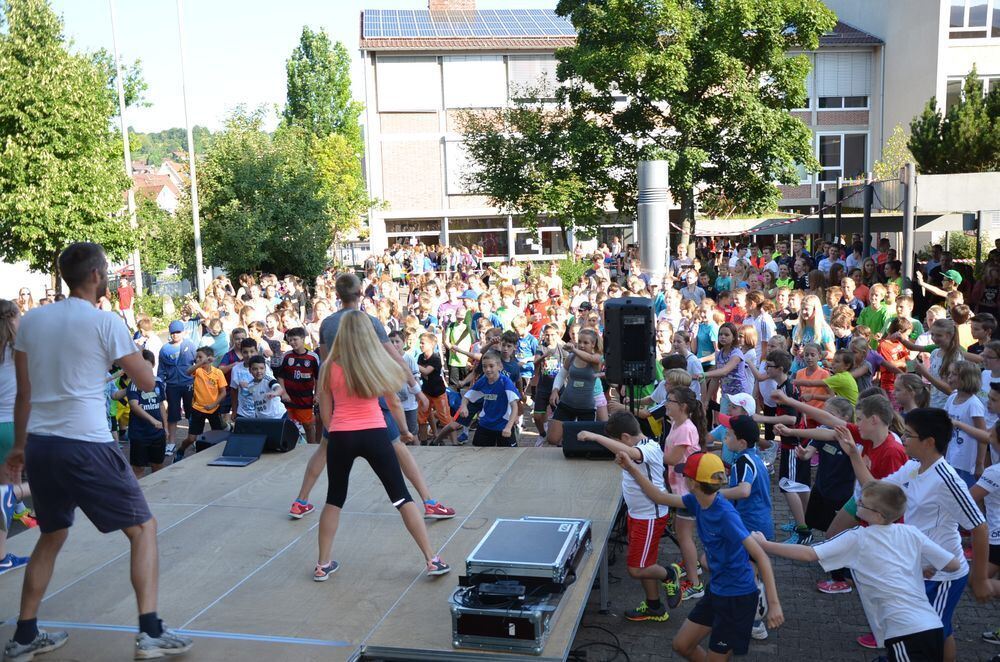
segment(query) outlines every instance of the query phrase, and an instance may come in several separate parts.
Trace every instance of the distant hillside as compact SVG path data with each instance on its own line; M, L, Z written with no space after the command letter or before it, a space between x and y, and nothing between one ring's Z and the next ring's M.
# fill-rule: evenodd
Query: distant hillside
M172 152L179 151L187 151L186 129L182 128L172 128L163 131L152 133L141 133L130 130L130 143L133 160L144 161L153 166L159 166L165 158L169 157ZM192 128L198 157L203 156L213 140L214 134L206 127L196 126Z

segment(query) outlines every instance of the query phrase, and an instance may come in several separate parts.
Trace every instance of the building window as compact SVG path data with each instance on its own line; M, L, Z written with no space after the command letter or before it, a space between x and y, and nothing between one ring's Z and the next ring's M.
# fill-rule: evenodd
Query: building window
M385 219L385 232L390 235L426 235L430 234L439 235L441 228L441 219Z
M846 133L844 134L819 134L818 139L818 159L821 165L818 181L823 182L835 182L839 177L852 178L866 173L867 155L867 134L860 133L856 134Z
M375 71L377 95L377 107L380 112L404 112L435 111L441 109L441 69L437 58L432 56L378 56L375 60Z
M536 97L543 99L554 99L558 85L556 71L557 61L554 55L510 55L508 59L508 95L512 100Z
M960 102L964 97L964 88L965 78L949 78L946 85L946 93L945 112ZM983 91L984 95L1000 88L1000 75L979 76L983 86Z
M815 80L815 94L819 101L818 108L824 108L867 107L867 101L871 91L871 77L872 59L871 52L834 52L830 53L818 53L816 57ZM832 104L825 107L824 103Z
M1000 37L1000 0L951 0L949 38L954 39L968 39L994 37Z
M445 144L446 174L446 191L448 195L460 195L474 193L469 188L465 178L476 171L476 163L468 154L464 141L452 140L447 140Z
M498 108L506 105L507 95L507 74L503 56L499 55L463 55L459 56L444 56L443 61L444 83L444 99L446 108Z
M868 109L868 96L839 96L837 97L818 97L818 109Z
M456 218L450 218L448 226L450 231L499 229L506 230L507 225L507 221L506 217L488 216L490 217Z
M484 256L488 258L508 258L508 237L506 229L502 230L449 232L449 242L450 246L471 248L474 244L482 247Z

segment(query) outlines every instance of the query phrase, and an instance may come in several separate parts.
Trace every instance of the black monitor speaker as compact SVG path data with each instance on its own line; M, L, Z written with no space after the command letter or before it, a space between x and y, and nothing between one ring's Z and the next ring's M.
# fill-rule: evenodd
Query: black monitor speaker
M621 297L605 301L605 330L604 334L605 370L607 381L613 384L647 385L655 381L655 318L652 300L647 298L629 297Z
M604 435L606 422L602 421L576 421L563 423L563 431L562 450L565 458L606 459L613 459L614 455L607 449L599 443L591 441L580 441L576 436L582 431L588 431Z
M273 452L286 452L292 450L298 442L299 434L297 427L290 419L285 418L279 419L257 418L237 418L233 433L238 434L262 434L266 436L265 450Z

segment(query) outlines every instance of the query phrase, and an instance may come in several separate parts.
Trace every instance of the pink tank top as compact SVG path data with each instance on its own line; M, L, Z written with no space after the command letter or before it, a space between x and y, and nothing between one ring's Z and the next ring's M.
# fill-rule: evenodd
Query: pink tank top
M353 431L387 427L377 398L362 398L349 393L344 376L343 369L336 363L330 363L329 385L334 405L329 430L331 432Z

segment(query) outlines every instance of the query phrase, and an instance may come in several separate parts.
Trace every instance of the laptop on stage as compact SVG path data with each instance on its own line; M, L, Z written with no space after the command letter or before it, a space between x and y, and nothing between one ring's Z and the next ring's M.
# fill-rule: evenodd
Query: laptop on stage
M211 466L244 467L258 460L263 451L266 440L266 435L260 434L231 434L226 442L222 455L207 464Z

